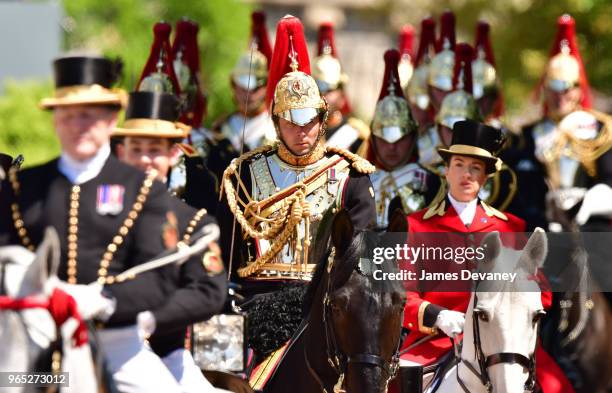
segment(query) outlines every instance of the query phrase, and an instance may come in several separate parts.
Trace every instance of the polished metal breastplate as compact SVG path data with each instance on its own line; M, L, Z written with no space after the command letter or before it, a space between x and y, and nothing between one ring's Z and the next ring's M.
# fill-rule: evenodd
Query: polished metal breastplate
M308 263L305 252L308 247L305 243L306 237L310 242L310 247L313 246L319 224L323 215L327 210L335 205L340 206L341 192L346 181L348 181L350 166L338 172L333 168L328 169L322 174L324 178L319 186L307 194L305 199L309 204L311 213L308 234L306 228L304 220L300 222L292 236L272 262L279 265L278 270L267 269L258 273L257 278L282 279L310 279L312 272L292 268L295 266ZM292 166L282 161L277 154L267 156L261 156L251 161L250 169L252 182L251 196L259 202L307 178L322 168L328 161L324 158L313 164L302 167ZM249 255L248 263L253 261L271 247L273 240L254 239L256 246L254 255ZM274 219L281 218L278 211L271 214L269 218ZM262 223L262 229L266 223Z
M389 173L381 169L370 175L373 186L376 200L377 225L383 227L388 224L389 204L396 196L400 197L404 213L409 214L422 209L426 206L425 192L427 192L427 176L432 175L416 163L410 163Z

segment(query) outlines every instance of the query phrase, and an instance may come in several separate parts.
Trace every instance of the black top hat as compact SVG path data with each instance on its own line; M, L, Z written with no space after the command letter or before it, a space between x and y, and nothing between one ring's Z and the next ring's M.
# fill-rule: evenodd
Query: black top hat
M122 65L120 60L112 60L102 57L71 56L59 58L54 61L54 76L56 89L55 97L42 99L41 104L43 108L49 109L59 106L86 104L121 105L124 101L124 93L117 89L112 89L112 85L118 80L121 73Z
M143 91L138 91L129 93L129 100L125 116L125 121L122 128L116 128L113 132L113 136L135 136L165 138L184 138L188 133L191 128L177 121L180 115L180 102L178 98L172 94L166 93Z
M445 161L449 162L451 155L463 155L478 158L484 161L486 165L486 170L488 174L495 172L501 168L502 161L495 156L501 148L504 142L504 137L502 131L496 128L469 119L457 122L453 125L451 146L447 149L443 148L438 148L439 153Z

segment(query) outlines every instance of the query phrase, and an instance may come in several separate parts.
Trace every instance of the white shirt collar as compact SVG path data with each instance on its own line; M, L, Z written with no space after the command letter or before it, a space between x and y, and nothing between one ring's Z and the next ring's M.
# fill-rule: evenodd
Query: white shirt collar
M461 202L453 198L449 191L448 197L451 204L459 216L462 222L467 226L471 224L475 216L478 198L468 202Z
M106 144L100 148L94 157L84 161L78 161L71 157L64 151L62 151L58 164L59 171L63 174L74 184L81 184L94 178L99 174L103 167L111 152L109 144Z

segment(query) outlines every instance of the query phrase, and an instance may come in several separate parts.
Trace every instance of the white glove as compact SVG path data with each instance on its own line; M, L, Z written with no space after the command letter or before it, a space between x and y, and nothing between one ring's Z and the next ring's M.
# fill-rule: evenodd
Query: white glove
M442 310L438 315L436 321L434 325L445 333L447 336L452 337L457 334L462 333L464 327L465 319L465 314L463 313L451 310Z
M610 216L612 213L612 188L606 184L600 183L594 186L587 191L584 197L581 207L578 212L575 219L577 224L584 225L592 215L597 215Z
M145 338L149 338L154 332L156 328L156 321L154 316L151 311L142 311L137 316L137 324L138 328L142 333Z
M96 318L105 321L114 313L116 306L116 302L114 299L110 299L102 295L102 285L96 282L88 285L78 284L70 284L63 282L61 282L58 287L63 290L73 297L77 304L78 310L83 320L90 320Z

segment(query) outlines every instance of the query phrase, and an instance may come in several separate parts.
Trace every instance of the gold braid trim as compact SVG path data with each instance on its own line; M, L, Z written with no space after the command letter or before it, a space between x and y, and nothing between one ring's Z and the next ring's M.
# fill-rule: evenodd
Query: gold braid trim
M334 146L327 146L326 151L329 153L334 153L339 155L343 157L349 161L354 169L360 173L366 174L370 174L375 172L376 168L369 161L358 155L350 152L347 150Z
M270 248L259 259L238 270L239 277L247 277L253 274L278 254L292 235L294 230L302 219L307 219L306 225L309 225L310 207L305 198L305 185L299 183L294 186L298 190L283 200L276 218L267 218L260 216L261 208L256 200L252 200L246 192L237 172L241 163L259 154L276 150L276 146L263 146L251 151L232 161L223 174L222 182L221 195L225 192L229 208L247 235L255 239L275 240ZM234 175L250 200L246 203L238 200L238 194L231 179ZM262 230L256 229L257 223L267 222L271 226ZM238 205L239 201L244 207L244 212ZM249 222L249 217L253 223Z
M586 111L593 115L597 120L603 124L598 136L594 139L590 140L583 140L575 137L570 130L563 129L559 128L560 134L550 156L553 161L557 161L563 152L580 162L584 167L588 175L592 177L597 176L596 165L596 160L605 153L612 148L612 117L606 114L593 110ZM569 149L565 148L569 145Z

